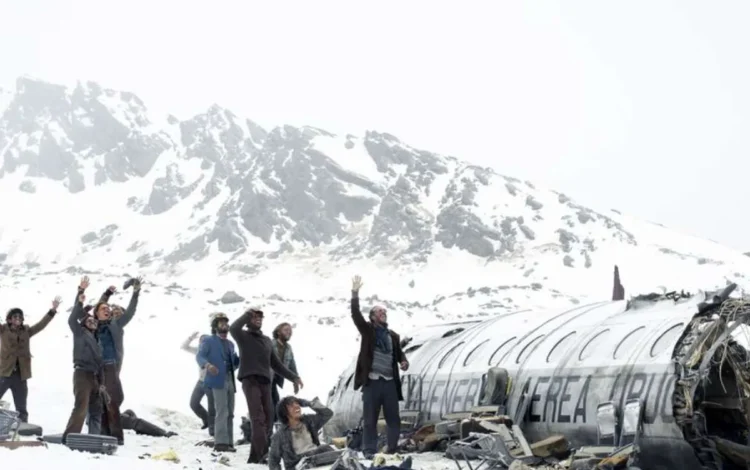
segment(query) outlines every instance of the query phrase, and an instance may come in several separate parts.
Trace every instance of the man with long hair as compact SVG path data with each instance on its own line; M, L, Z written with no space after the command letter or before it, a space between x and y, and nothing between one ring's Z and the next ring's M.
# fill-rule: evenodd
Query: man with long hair
M291 371L295 374L299 375L296 364L293 351L289 342L292 335L292 326L287 322L282 322L273 329L272 336L274 343L274 348L277 355L283 364ZM279 389L284 387L284 378L277 373L274 373L271 390L272 392L272 408L274 411L274 421L278 421L277 406L280 398ZM294 383L294 395L298 393L299 387Z
M0 323L0 400L9 389L12 394L15 408L19 415L20 422L28 422L27 400L28 396L28 387L27 380L31 378L31 364L30 339L46 328L54 317L61 302L61 297L56 297L52 303L52 307L42 319L31 326L24 324L24 312L19 308L13 308L8 311L5 324Z
M318 436L319 431L333 417L333 411L321 403L319 399L309 401L292 396L288 396L279 401L277 413L281 427L272 437L268 461L269 470L281 470L280 464L283 459L285 469L294 469L303 457L335 451L330 445L321 445ZM315 411L314 415L303 415L301 407L308 407Z

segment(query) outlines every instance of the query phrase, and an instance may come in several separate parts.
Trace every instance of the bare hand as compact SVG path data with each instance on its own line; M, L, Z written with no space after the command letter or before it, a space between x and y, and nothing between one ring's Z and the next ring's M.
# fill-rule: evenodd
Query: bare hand
M218 368L215 366L211 364L207 364L206 368L209 373L214 376L218 374Z
M296 389L295 392L296 393L305 386L300 378L298 378L294 381L294 385Z
M406 371L408 369L409 365L408 361L405 360L400 363L400 367L402 371Z
M200 333L196 331L197 332L192 333L189 337L190 340L192 340L198 337Z
M140 291L143 282L143 278L144 277L140 276L136 278L133 284L134 291Z
M104 385L100 385L99 387L99 391L102 393L106 393L106 386Z
M113 294L117 293L117 289L116 287L112 285L113 286L109 286L108 291L112 293Z
M89 287L90 283L89 277L87 276L83 276L81 279L79 286L80 289L85 290Z
M56 311L61 303L62 299L60 296L56 296L53 301L52 304L52 309Z
M359 291L363 285L362 281L361 276L357 275L353 277L352 282L352 291L356 292L360 292Z

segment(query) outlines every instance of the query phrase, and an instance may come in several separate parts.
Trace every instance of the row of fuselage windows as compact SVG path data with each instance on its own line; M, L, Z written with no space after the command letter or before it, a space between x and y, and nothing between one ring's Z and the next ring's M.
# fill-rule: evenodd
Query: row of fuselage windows
M631 353L646 330L646 326L639 326L624 335L614 348L612 354L613 359L618 360ZM662 353L682 331L683 323L679 323L670 327L655 340L650 349L649 353L651 357L655 357ZM606 341L610 340L610 329L604 329L589 339L578 355L578 360L583 361L589 358L595 352L599 350L599 345ZM546 362L550 363L563 356L574 343L578 332L574 331L564 336L553 345L546 357ZM500 365L517 342L517 337L515 336L502 342L494 351L487 361L487 367L495 367ZM516 364L523 362L534 349L534 346L547 336L542 334L535 337L525 345L516 358ZM473 348L466 356L463 361L463 366L467 366L480 357L479 353L489 345L490 339L485 339ZM440 359L437 369L442 369L451 357L466 342L462 341L450 348ZM404 352L408 355L420 349L423 345L419 344L407 347ZM459 328L446 333L443 338L450 336L464 330ZM353 373L347 380L344 389L349 388L353 379Z

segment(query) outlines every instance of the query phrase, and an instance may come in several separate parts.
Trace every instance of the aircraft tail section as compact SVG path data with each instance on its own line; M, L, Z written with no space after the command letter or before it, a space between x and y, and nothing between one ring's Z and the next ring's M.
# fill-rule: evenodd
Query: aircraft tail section
M614 301L620 300L624 300L625 294L624 286L621 284L619 270L618 265L614 265L614 281L612 299Z

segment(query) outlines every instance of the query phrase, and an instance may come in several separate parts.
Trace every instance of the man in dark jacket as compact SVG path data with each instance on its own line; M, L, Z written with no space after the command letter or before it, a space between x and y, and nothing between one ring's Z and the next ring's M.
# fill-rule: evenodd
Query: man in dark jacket
M94 307L93 311L98 321L98 338L102 348L104 369L103 367L104 380L103 384L109 397L108 405L102 410L101 417L98 423L95 417L89 416L89 431L95 430L100 427L102 433L117 438L120 443L124 443L124 435L120 419L120 408L124 400L124 394L119 375L124 355L124 328L133 318L136 311L142 282L141 277L133 280L133 292L127 309L119 318L115 318L108 303L110 297L117 292L116 286L111 286L105 291L100 300Z
M242 383L243 391L245 395L252 425L251 450L248 463L261 463L268 453L268 440L272 429L273 417L271 390L272 370L289 380L294 382L297 387L302 388L302 380L285 366L274 351L273 343L270 338L262 334L263 312L257 308L250 308L242 316L232 323L229 330L237 345L240 357L240 364L238 378ZM247 325L247 330L242 328Z
M101 410L101 395L105 389L103 383L103 362L102 349L97 337L98 322L95 316L85 314L83 309L84 293L89 284L89 280L87 276L81 280L71 314L68 320L68 324L73 336L74 346L73 353L74 371L73 380L75 401L72 413L63 434L63 442L64 444L68 434L81 432L89 407Z
M286 367L296 375L299 375L296 364L293 351L289 342L292 335L292 326L287 322L283 322L275 327L272 333L272 337L276 354ZM278 421L278 404L280 399L279 390L284 384L284 378L278 374L274 373L271 390L272 390L272 408L274 411L274 421ZM299 388L294 384L294 394L298 394Z
M50 322L56 313L61 301L61 297L56 297L52 303L52 307L40 321L30 326L24 324L24 312L19 308L13 308L6 314L6 324L0 323L0 400L9 389L13 396L14 406L19 415L20 422L28 422L27 400L28 396L28 387L27 380L31 378L31 364L30 339L45 328Z
M363 452L368 459L377 452L377 423L382 406L387 429L387 452L392 453L396 451L400 432L400 422L399 401L403 400L399 370L407 371L409 364L401 348L399 335L388 328L386 309L380 306L373 307L369 314L369 321L365 320L361 312L359 302L359 291L363 284L360 276L355 276L352 283L351 316L361 336L360 349L356 366L354 382L354 390L362 388L363 406Z
M318 438L319 431L333 417L333 412L325 406L316 398L311 402L291 396L287 396L279 402L277 413L282 427L272 436L268 462L269 470L281 470L280 463L283 459L285 469L294 469L303 457L334 451L330 445L321 445ZM310 407L316 415L303 415L301 407Z

